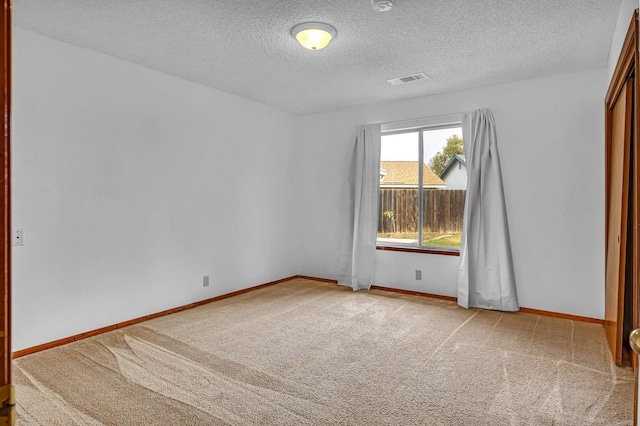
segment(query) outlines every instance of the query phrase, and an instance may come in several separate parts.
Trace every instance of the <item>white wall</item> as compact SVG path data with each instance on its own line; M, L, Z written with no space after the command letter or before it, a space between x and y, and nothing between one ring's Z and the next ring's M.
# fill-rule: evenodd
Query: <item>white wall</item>
M290 157L293 141L293 115L259 104L16 28L14 32L13 130L13 227L25 229L25 245L13 249L13 349L16 350L296 274L289 213L292 209ZM211 274L211 286L202 288L202 275Z
M603 69L408 100L304 116L297 121L297 138L305 143L297 147L296 155L307 160L298 162L298 232L300 236L299 257L300 273L336 279L344 189L356 124L406 120L460 112L486 107L493 111L496 121L520 302L525 307L602 318L604 293L603 117L602 108L606 73ZM458 257L378 251L374 284L452 296L456 295ZM423 281L415 281L415 269L422 269Z

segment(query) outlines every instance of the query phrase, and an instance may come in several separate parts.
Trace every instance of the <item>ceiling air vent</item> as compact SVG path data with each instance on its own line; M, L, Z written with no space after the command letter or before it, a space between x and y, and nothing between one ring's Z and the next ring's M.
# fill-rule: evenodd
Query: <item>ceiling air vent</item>
M419 73L418 73L400 77L395 78L387 80L390 84L395 85L399 85L409 83L415 81L428 79L429 77L423 72Z

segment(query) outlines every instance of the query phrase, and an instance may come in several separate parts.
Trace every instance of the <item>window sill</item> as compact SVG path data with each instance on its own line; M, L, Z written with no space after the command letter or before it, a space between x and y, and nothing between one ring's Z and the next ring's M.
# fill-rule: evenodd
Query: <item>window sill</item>
M417 247L401 246L381 245L377 245L376 248L378 250L391 251L401 252L430 254L450 256L460 256L460 253L458 249L435 248Z

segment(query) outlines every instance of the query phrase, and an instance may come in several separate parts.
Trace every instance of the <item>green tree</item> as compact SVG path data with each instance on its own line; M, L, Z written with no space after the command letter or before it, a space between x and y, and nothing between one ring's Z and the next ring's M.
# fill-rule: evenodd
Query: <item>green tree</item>
M453 159L455 155L460 155L464 154L464 150L463 139L456 134L454 134L446 140L446 144L443 149L434 155L428 162L428 166L438 175L440 175L448 163Z

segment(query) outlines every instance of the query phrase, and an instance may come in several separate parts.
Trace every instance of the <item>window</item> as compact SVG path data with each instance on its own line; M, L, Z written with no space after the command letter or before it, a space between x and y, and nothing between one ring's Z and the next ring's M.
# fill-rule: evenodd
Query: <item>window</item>
M460 248L467 176L460 120L453 120L449 117L441 120L431 120L427 123L412 123L413 127L402 128L397 125L384 125L381 144L378 228L377 246L421 249L426 251L432 249L456 252Z

